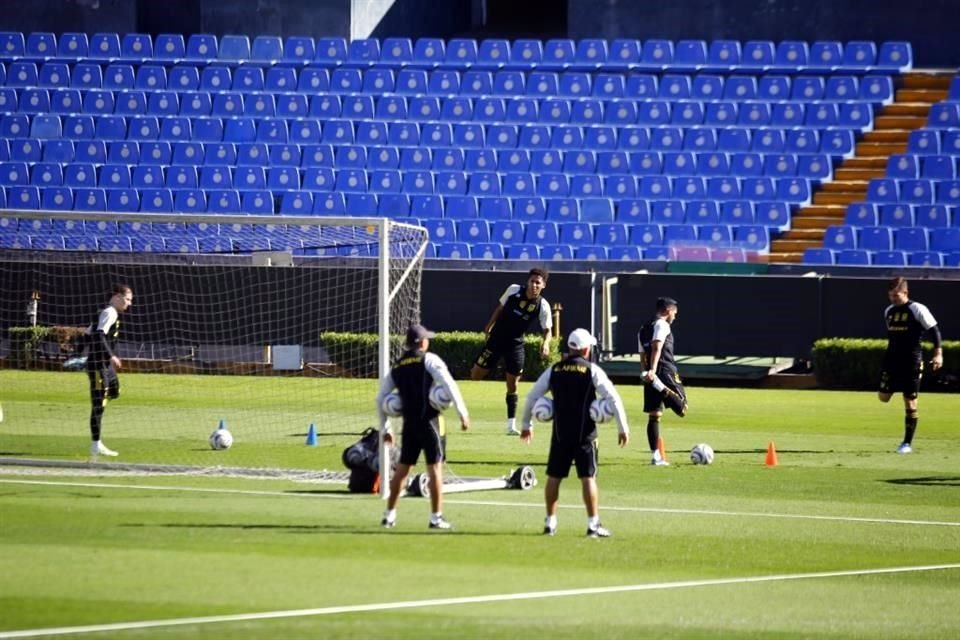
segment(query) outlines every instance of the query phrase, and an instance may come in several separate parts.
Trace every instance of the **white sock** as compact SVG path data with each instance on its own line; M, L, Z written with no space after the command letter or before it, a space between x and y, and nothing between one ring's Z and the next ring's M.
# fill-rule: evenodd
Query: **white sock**
M510 430L515 430L516 428L516 418L508 418L507 423L508 427L506 427Z
M600 524L600 520L599 516L588 517L588 528L593 529L597 528Z
M551 528L556 528L557 526L558 520L556 515L550 515L545 518L545 526Z
M437 522L441 520L442 520L442 512L433 512L430 517L430 521L433 522Z
M651 451L651 455L653 460L661 460L661 455L658 449L655 449Z
M396 520L396 509L387 509L384 513L384 519L389 520L387 521L392 521Z

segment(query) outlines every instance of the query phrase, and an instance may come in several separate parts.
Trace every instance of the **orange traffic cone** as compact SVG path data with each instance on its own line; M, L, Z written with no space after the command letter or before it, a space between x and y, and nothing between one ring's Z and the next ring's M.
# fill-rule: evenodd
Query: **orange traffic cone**
M770 441L767 449L765 463L766 467L774 467L778 465L778 460L777 453L774 442Z
M658 437L657 445L657 449L659 453L661 461L667 461L667 456L664 441L662 437Z

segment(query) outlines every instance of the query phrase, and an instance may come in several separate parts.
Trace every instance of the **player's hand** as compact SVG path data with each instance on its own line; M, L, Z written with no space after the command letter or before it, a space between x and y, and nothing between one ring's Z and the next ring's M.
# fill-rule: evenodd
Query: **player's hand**
M550 351L549 344L545 344L541 346L540 355L541 359L545 361L549 359Z
M655 377L655 373L652 369L645 372L642 378L643 382L649 383L653 381Z
M461 417L460 421L461 425L461 429L462 431L466 431L468 430L470 426L470 422L469 417Z
M521 431L520 440L526 444L528 444L532 441L533 437L533 430L529 428L526 428Z
M393 444L393 435L391 431L387 431L382 434L382 438L385 445L392 446Z
M943 365L943 357L942 352L934 355L931 360L931 367L934 371L940 369Z
M114 367L114 368L119 369L123 366L122 365L120 358L116 356L112 356L111 358L111 362Z
M621 448L626 447L629 441L629 433L622 432L618 434L618 443Z

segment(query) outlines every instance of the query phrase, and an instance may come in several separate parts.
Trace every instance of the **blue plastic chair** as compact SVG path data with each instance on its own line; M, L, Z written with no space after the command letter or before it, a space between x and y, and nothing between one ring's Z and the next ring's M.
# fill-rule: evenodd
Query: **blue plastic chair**
M249 58L254 61L261 62L274 62L279 61L285 58L283 40L279 37L273 36L261 35L255 37L252 43L249 54ZM226 39L232 36L225 36L221 43L221 54L224 47L228 45Z
M908 261L911 266L936 267L938 268L943 266L943 260L941 252L931 251L933 252L914 252L910 254Z
M186 57L186 45L182 34L158 34L154 42L154 58L167 61L178 60Z
M531 198L517 198L513 199L513 218L521 221L538 220L544 220L546 216L546 206L544 200L538 196Z
M249 37L243 35L229 34L222 36L219 40L219 45L217 58L221 60L236 61L251 60L251 49Z
M775 58L775 47L773 42L769 41L747 41L743 46L740 66L746 70L766 70L773 66Z
M724 71L730 70L736 68L740 64L742 56L742 49L739 41L729 40L713 40L708 47L706 62L706 68Z
M425 67L434 67L443 63L446 56L446 46L444 40L439 38L423 37L416 40L413 46L412 59L412 64L416 66Z
M708 51L706 42L701 40L680 40L675 44L674 49L673 62L670 68L688 71L699 71L707 62Z
M318 38L316 41L316 61L322 63L332 66L337 66L346 61L348 56L348 46L345 38L329 37L327 38Z
M525 229L524 242L533 244L544 245L556 244L559 240L559 232L557 223L550 221L527 221Z
M803 264L830 265L835 263L834 251L828 248L816 247L805 248L803 254Z
M811 69L830 71L834 70L842 65L844 57L844 52L842 43L835 41L817 41L812 43L809 49L808 66Z
M913 65L912 48L910 42L885 42L881 44L877 57L875 68L883 70L896 71L902 72L911 69Z
M379 40L375 38L362 38L353 40L349 43L347 51L347 58L344 64L351 66L364 67L375 65L379 62L381 53L380 44Z
M512 68L527 69L531 69L540 66L543 60L544 52L543 44L540 40L528 39L518 39L513 42L510 51L510 61L508 66Z
M302 188L313 191L322 191L326 192L330 191L334 188L336 180L334 176L333 170L328 167L314 166L304 170L302 184ZM282 178L281 174L277 174L277 182ZM290 182L290 174L288 174L287 182Z
M875 65L877 53L877 48L874 42L870 41L851 41L846 43L843 53L842 67L846 69L859 70L865 70L870 68Z
M121 52L119 36L115 33L97 33L90 37L88 51L88 59L93 62L109 61L117 59L121 57Z
M934 205L916 205L915 212L916 224L922 227L929 228L946 227L951 225L951 217L952 211L943 205L936 204Z
M630 229L630 243L642 247L663 246L663 237L660 225L656 224L634 224ZM644 257L647 257L645 253Z
M121 43L121 58L126 60L135 61L143 61L154 57L154 48L152 39L149 34L134 33L130 33L123 36Z
M267 184L268 188L275 191L294 190L301 189L300 174L297 168L291 167L269 167L267 174ZM357 171L357 175L364 180L364 191L365 189L365 173L362 171ZM346 186L352 186L348 176L345 182ZM345 187L344 191L353 190L357 189L346 189Z
M56 57L63 60L79 60L88 56L89 50L89 40L86 33L71 32L61 33L58 39Z
M482 68L499 68L511 62L510 47L509 41L502 39L484 39L479 44L475 66Z
M665 69L669 67L673 64L675 55L673 41L658 39L650 39L645 42L642 49L641 66L648 69L659 70Z

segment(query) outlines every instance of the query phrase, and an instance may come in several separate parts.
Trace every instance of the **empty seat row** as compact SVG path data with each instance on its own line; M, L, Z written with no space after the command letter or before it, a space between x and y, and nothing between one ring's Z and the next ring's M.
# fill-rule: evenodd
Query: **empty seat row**
M943 130L926 128L922 128L910 132L908 140L907 152L916 155L960 155L960 129L947 129Z
M885 250L928 251L926 250L945 252L960 251L960 227L940 227L929 229L922 227L898 227L876 226L855 227L850 225L832 225L826 229L823 247L827 249L839 250L844 249L864 249L876 251Z
M414 42L407 38L359 39L293 37L257 36L252 39L239 35L193 34L186 41L178 34L159 34L154 41L148 34L98 34L64 33L59 38L51 33L37 33L1 32L0 37L0 58L26 57L33 59L90 57L111 60L178 59L239 61L370 65L375 64L467 67L471 66L528 68L538 66L565 68L569 66L660 69L666 67L727 69L739 66L760 69L774 68L787 70L882 69L901 72L912 67L912 49L908 42L885 42L878 47L870 41L784 42L717 40L710 43L700 40L618 40L588 39L519 40L489 39L484 40L421 38Z
M86 91L0 88L0 112L36 114L89 114L213 116L218 117L347 118L352 120L523 123L598 125L657 125L734 127L821 128L845 128L861 130L873 127L872 105L859 103L815 101L799 103L669 101L656 99L643 101L586 99L572 101L558 98L505 100L491 97L417 97L356 95L344 96L293 94L243 94L236 92L157 92L90 90Z
M474 243L449 242L436 244L429 256L449 259L496 260L508 259L515 260L568 260L655 261L678 260L706 262L731 262L742 263L756 260L757 251L738 247L678 247L656 246L641 247L626 245L621 246L587 245L574 246L560 244L548 245L526 244Z
M871 266L887 266L891 267L906 266L939 268L944 267L960 267L960 251L943 252L933 251L914 251L892 250L871 251L863 249L846 249L838 250L822 248L809 248L804 251L803 262L807 264L824 265Z
M34 62L20 61L0 66L0 86L91 89L188 90L258 92L308 92L437 95L532 97L664 98L668 99L796 101L820 100L843 101L864 101L880 104L893 100L893 85L891 76L873 75L864 76L840 75L833 76L739 75L632 74L532 71L471 71L403 69L396 72L391 68L345 69L274 67L265 70L256 66L231 67L215 65L200 68L189 65L164 66L156 64L133 65L84 63L47 62L38 67Z
M960 216L957 212L957 207L940 204L926 204L918 205L903 203L895 203L879 204L867 202L857 202L848 205L846 211L844 220L845 224L856 226L919 227L932 228L937 227L960 226Z
M950 179L942 180L922 179L873 178L868 184L866 201L877 203L892 203L899 202L917 204L930 204L934 203L952 205L960 204L960 180Z
M924 155L920 156L912 154L893 154L888 159L886 171L886 175L892 178L910 179L915 178L950 179L957 177L957 157L948 155Z
M711 183L699 176L637 176L625 174L602 177L593 174L571 175L561 174L500 173L493 171L413 171L313 168L301 170L292 166L235 166L208 165L198 168L185 165L144 165L107 164L100 166L76 163L63 167L58 163L37 163L32 166L16 162L0 162L0 186L85 186L155 188L159 187L220 189L224 188L325 191L335 190L352 193L378 193L433 194L523 197L529 196L593 198L597 197L699 200L708 197L710 187L727 192L715 194L718 199L780 200L796 204L805 203L810 197L810 181L802 178L744 178L739 182L733 179Z

